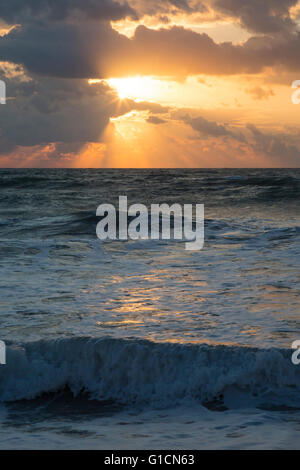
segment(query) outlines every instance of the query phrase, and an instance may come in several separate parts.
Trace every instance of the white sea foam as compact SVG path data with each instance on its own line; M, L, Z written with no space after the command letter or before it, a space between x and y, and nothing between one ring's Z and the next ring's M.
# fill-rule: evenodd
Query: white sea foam
M32 399L43 393L60 390L68 386L75 395L83 391L89 392L90 396L99 400L111 399L125 404L144 403L155 403L166 406L191 400L203 401L216 399L231 387L236 387L247 392L264 395L268 392L275 392L286 396L289 389L299 392L300 386L300 369L292 364L290 358L290 351L275 349L264 350L231 346L160 343L138 340L125 340L113 338L89 338L84 337L49 341L42 341L9 346L7 350L7 365L0 368L0 401L10 401L24 399Z

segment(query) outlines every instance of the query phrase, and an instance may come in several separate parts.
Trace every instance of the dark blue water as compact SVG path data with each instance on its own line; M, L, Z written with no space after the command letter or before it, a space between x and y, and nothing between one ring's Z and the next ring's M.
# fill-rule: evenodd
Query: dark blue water
M291 361L291 342L300 338L300 268L300 170L0 170L0 338L8 344L7 365L0 368L0 398L4 403L1 429L9 447L47 447L46 441L55 447L101 447L100 441L110 447L111 441L101 441L98 430L104 426L112 440L117 432L119 407L127 413L128 426L135 426L129 413L151 413L141 418L147 436L138 440L140 446L150 446L154 434L163 427L162 418L151 415L158 407L168 411L167 429L160 441L170 446L167 436L172 435L177 446L197 446L199 434L204 428L220 438L221 447L227 447L222 426L227 425L234 434L239 426L246 428L245 435L237 433L237 446L248 442L261 446L261 435L245 424L252 412L264 431L268 429L271 445L278 446L286 438L287 446L296 445L300 384L299 369ZM103 203L118 204L119 195L127 195L129 204L142 203L149 207L154 203L205 204L205 243L203 251L187 252L183 242L173 240L99 241L96 236L96 208ZM185 441L172 434L186 421L190 421L189 405L198 416ZM207 432L202 446L211 447L215 441ZM225 413L222 418L215 415L217 407ZM124 434L124 445L130 445L131 438ZM67 418L62 409L69 410Z

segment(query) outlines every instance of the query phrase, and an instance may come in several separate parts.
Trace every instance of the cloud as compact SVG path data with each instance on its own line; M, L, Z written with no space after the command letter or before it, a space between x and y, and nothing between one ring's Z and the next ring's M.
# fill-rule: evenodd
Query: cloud
M79 17L88 18L95 20L120 20L129 17L133 19L137 19L137 12L126 2L119 3L118 1L108 0L34 0L27 1L21 0L1 0L0 11L0 18L10 24L26 24L41 20L50 22L63 21L71 18L75 19Z
M296 28L296 22L291 17L291 9L297 5L298 0L209 0L150 0L32 0L28 1L20 0L2 0L0 7L0 20L4 21L9 24L20 24L25 25L36 23L75 22L79 20L106 21L119 21L127 18L136 21L146 16L155 18L166 23L177 14L194 15L198 20L202 17L205 22L220 20L238 20L243 28L251 32L268 34L289 33Z
M255 87L245 89L246 93L247 93L253 97L253 99L258 100L268 99L269 97L274 96L275 96L275 94L272 89L265 89L259 86L253 86Z
M9 99L4 111L0 115L0 126L1 130L0 141L0 148L2 153L11 151L18 146L32 146L46 144L53 142L78 143L89 141L98 141L103 131L109 122L110 116L117 111L118 98L106 87L101 84L91 87L87 82L79 80L63 80L43 79L41 80L33 80L23 83L17 80L8 80L7 85Z
M147 15L152 16L163 15L175 15L178 13L184 13L188 14L197 13L202 13L207 12L208 8L205 4L205 0L204 1L198 0L154 0L129 0L130 5L139 13L140 17Z
M9 34L0 39L0 56L2 60L25 65L30 73L36 73L48 76L66 78L82 78L105 77L116 62L120 60L123 54L128 55L130 52L128 39L114 31L107 22L77 25L73 24L50 24L42 26L29 26L16 28Z
M144 16L159 16L167 22L169 17L162 15L175 15L178 13L184 13L188 14L197 13L203 13L207 11L204 1L198 0L122 0L34 0L27 1L23 0L2 0L0 7L0 22L1 19L10 24L27 24L40 21L56 22L68 20L78 20L79 18L106 21L118 21L127 18L134 20L138 20Z
M182 77L199 74L224 75L261 72L267 67L278 67L295 71L300 70L299 50L300 46L300 34L296 33L285 37L253 37L241 45L235 45L229 42L216 44L207 34L200 34L181 27L164 28L156 30L140 26L136 29L134 37L130 39L118 33L106 22L84 24L55 24L17 28L0 39L0 56L2 60L24 65L29 72L48 76L66 78L104 78L142 74L147 75Z
M197 15L198 18L202 18L204 22L227 21L231 19L235 22L238 20L241 26L250 32L268 34L289 33L297 27L296 23L291 16L291 10L298 4L298 0L204 0L200 1L196 0L173 0L163 2L160 0L129 0L130 5L137 11L140 17L145 15L156 16L163 13L167 19L179 13L187 15Z
M260 161L271 167L300 167L300 140L298 135L293 135L284 131L272 132L266 132L259 129L253 124L247 124L245 128L234 126L230 126L226 123L219 123L215 121L209 120L200 115L193 118L190 114L182 115L182 111L174 111L170 116L170 121L175 120L183 123L189 126L197 133L198 145L211 150L215 147L226 149L226 153L232 151L232 154L240 153L241 159L244 155L251 156L256 156L256 165ZM237 165L247 166L247 161L241 161ZM191 140L195 141L194 136L189 136Z
M201 116L193 118L187 115L183 118L183 122L190 125L194 130L200 133L202 137L230 137L240 141L244 141L244 138L241 134L231 130L228 126L212 121L208 120Z
M269 156L274 163L279 163L281 167L300 167L300 146L295 143L291 143L291 135L287 135L283 133L268 133L260 131L254 124L248 124L247 128L250 132L252 139L252 147L255 153L259 155L261 154Z
M296 26L295 22L291 19L290 13L290 9L298 3L298 0L215 0L211 0L210 3L213 9L233 18L239 18L240 21L243 27L252 32L265 33L291 32Z
M164 119L160 118L156 116L150 116L147 118L147 122L153 124L157 125L166 123L167 121Z
M121 114L124 114L131 111L131 110L142 111L148 111L152 113L153 114L163 114L168 112L170 108L171 107L160 105L159 103L143 101L136 101L129 99L124 99L121 103L119 110Z
M235 45L230 42L216 43L206 34L200 34L190 30L175 26L168 29L164 28L157 30L150 29L140 25L136 30L132 42L136 49L136 55L139 59L139 67L143 74L180 75L185 76L189 75L206 74L212 75L257 74L271 67L279 67L289 70L300 70L299 50L300 46L300 33L296 33L285 36L267 37L252 37L242 44Z
M91 85L85 80L54 79L35 77L30 79L18 73L12 75L10 71L6 78L8 97L4 112L0 112L0 154L11 152L17 147L31 147L47 145L54 143L61 145L55 149L57 153L63 144L71 153L88 142L101 142L103 132L109 124L111 117L118 117L133 110L140 111L147 111L153 114L159 114L166 113L169 108L156 103L138 102L129 99L121 101L114 91L104 82L95 83Z
M255 166L260 165L297 167L300 163L300 144L298 136L283 132L266 132L249 123L245 129L237 125L205 118L194 110L170 108L154 103L119 100L114 91L102 82L89 85L86 80L79 80L36 78L23 82L18 75L9 79L10 98L3 114L0 114L0 165L9 166L43 166L47 167L100 166L106 161L106 165L112 166L111 157L107 152L105 132L112 116L116 117L134 110L142 113L149 112L148 123L155 124L169 123L166 127L162 127L161 139L165 134L165 141L161 140L162 149L168 150L172 140L174 149L178 142L183 161L191 159L189 166L209 166L213 160L215 166ZM157 155L151 155L153 159L157 161ZM166 162L169 157L165 154Z
M269 162L290 166L299 166L299 141L290 134L265 132L249 124L246 129L183 112L178 116L171 108L154 103L120 100L114 91L102 82L89 85L86 79L120 77L134 75L152 75L182 79L189 75L207 74L220 76L249 73L256 74L268 69L273 74L278 70L285 73L300 71L300 35L291 16L291 10L297 0L202 0L126 0L27 0L1 0L0 16L6 25L19 24L15 29L5 28L0 41L0 57L3 62L2 73L6 78L8 101L4 113L0 113L0 154L11 155L18 150L20 160L38 162L40 152L42 164L71 165L74 155L79 152L85 160L87 152L95 152L97 158L103 154L102 137L112 117L116 117L134 110L140 111L150 125L168 123L168 126L148 126L149 132L162 135L174 129L174 142L180 140L176 133L180 127L185 129L187 139L182 138L182 149L187 142L197 155L198 148L210 148L212 153L221 148L230 157L230 152L265 156ZM121 35L109 23L131 17L134 21L144 15L163 16L167 24L168 17L180 13L190 15L206 13L210 9L213 18L238 20L243 27L257 35L238 45L230 42L217 43L207 35L177 26L152 30L140 24L131 38ZM248 88L244 90L255 99L266 99L275 94L267 85ZM31 154L36 156L30 160Z

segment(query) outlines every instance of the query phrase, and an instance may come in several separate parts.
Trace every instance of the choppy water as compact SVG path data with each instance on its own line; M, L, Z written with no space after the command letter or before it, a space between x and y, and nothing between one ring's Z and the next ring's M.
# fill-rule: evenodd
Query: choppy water
M0 338L8 344L7 365L0 367L0 400L5 403L0 414L2 447L158 447L274 447L298 447L300 423L300 367L291 363L291 342L300 338L300 243L300 170L0 170ZM118 195L127 195L129 203L181 203L205 203L205 245L202 251L185 251L183 242L145 240L122 242L100 242L96 236L96 207L103 202L118 204ZM124 432L123 419L132 433Z

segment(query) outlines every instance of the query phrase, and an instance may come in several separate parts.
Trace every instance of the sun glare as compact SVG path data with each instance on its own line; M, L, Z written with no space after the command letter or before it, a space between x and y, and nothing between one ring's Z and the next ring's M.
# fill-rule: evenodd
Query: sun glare
M116 78L112 78L107 81L110 86L116 89L116 90L121 100L127 98L137 100L150 100L159 99L164 91L163 86L161 81L150 77L144 76L136 76L134 77Z

